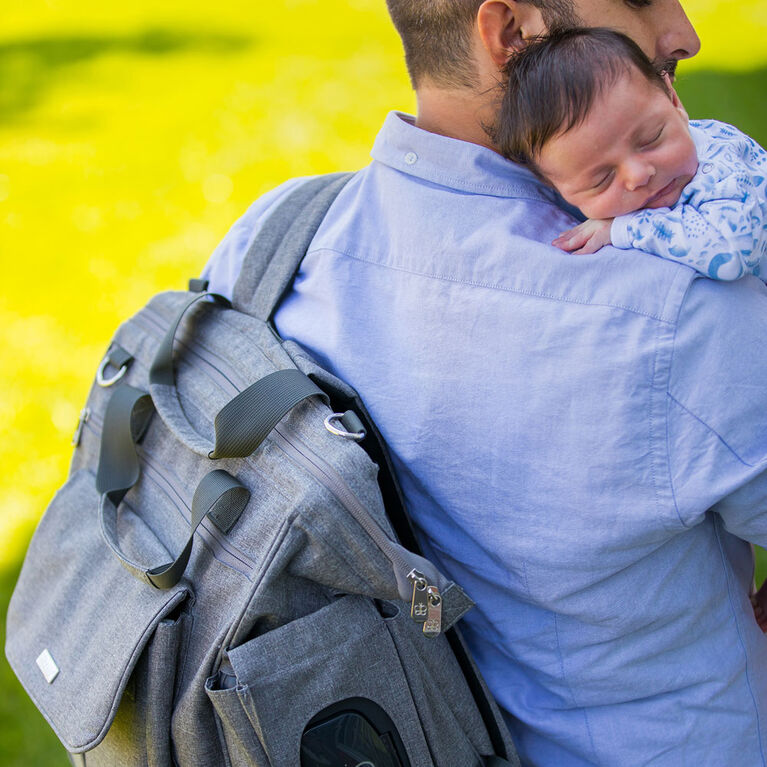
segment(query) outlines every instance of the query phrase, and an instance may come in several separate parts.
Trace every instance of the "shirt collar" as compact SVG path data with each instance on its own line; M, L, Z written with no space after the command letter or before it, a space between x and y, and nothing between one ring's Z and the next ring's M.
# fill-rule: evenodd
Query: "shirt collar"
M529 170L507 160L489 148L426 131L415 126L415 117L398 112L389 112L370 154L373 159L403 173L443 186L468 193L502 197L535 199L561 205L562 201L557 193L537 179Z

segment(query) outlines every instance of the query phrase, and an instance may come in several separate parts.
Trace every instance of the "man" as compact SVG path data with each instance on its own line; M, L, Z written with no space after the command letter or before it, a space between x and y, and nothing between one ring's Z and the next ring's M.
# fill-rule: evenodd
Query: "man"
M700 43L677 0L484 0L389 0L418 99L416 119L390 113L372 149L373 163L355 176L334 203L276 317L277 329L358 390L387 441L425 552L478 602L463 623L471 648L506 717L525 764L559 767L643 765L764 765L767 730L767 643L755 622L748 596L753 561L746 540L767 545L767 291L754 277L727 286L698 278L690 269L640 253L603 249L597 255L573 257L547 244L575 221L551 190L492 151L483 127L493 120L500 68L514 50L554 25L607 25L629 34L665 69L696 53ZM241 260L263 217L298 182L290 182L265 196L233 227L205 270L213 289L230 295Z

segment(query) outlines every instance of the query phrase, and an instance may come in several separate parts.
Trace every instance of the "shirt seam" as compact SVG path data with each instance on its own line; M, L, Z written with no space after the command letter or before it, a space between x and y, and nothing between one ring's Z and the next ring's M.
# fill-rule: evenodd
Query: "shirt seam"
M373 158L375 161L395 171L415 179L441 186L456 192L460 192L474 196L488 196L512 199L527 199L553 206L562 211L555 203L533 187L524 185L503 187L502 186L477 184L467 185L465 178L444 176L439 174L427 175L420 175L380 159Z
M665 526L669 526L669 508L673 506L675 519L671 529L676 529L678 522L685 526L678 509L671 479L669 443L668 438L669 407L663 392L668 392L673 364L676 337L682 305L692 280L690 272L685 269L677 271L666 293L662 313L674 316L670 334L660 323L656 328L655 351L653 358L652 385L650 389L648 423L650 447L651 452L650 471L656 506ZM661 478L665 472L665 479L661 484Z
M655 387L651 387L648 399L648 424L650 445L653 458L650 462L650 471L654 495L657 508L661 510L661 516L666 516L662 514L663 507L658 480L658 475L656 470L655 449L656 441L655 436L656 432L655 415ZM653 359L653 369L652 380L656 381L659 374L661 350L662 350L661 326L659 324L656 328L655 342L656 340L655 352ZM670 376L670 359L667 370Z
M557 651L559 659L560 672L563 680L568 690L572 702L582 713L591 748L592 755L594 759L594 763L598 764L599 762L590 724L586 707L582 706L577 700L572 686L571 685L564 667L564 656L561 645L558 624L558 616L556 612L553 612L554 624L554 629L557 646Z
M665 410L666 430L666 464L668 476L668 480L671 497L677 517L684 528L689 528L693 525L685 521L680 510L675 490L671 461L670 426L670 410L669 403L674 403L716 437L738 461L749 468L754 467L742 459L738 454L724 439L717 431L683 404L671 392L671 377L675 358L677 334L679 326L679 320L686 297L691 285L695 282L698 276L694 276L689 281L684 294L678 304L672 340L671 354L668 366L668 375L665 388L666 406Z
M673 479L671 464L670 425L670 400L673 400L667 388L665 401L666 405L665 411L666 415L665 431L666 445L666 464L670 491L675 510L680 523L685 527L688 527L682 517L676 495ZM669 365L669 381L674 360L674 356L676 348L676 339L678 328L678 323L677 321L672 339L672 353ZM681 310L681 301L680 303L680 312Z
M738 612L733 601L731 577L721 539L720 526L717 520L713 520L714 527L727 589L728 600L734 621L738 641L743 655L745 670L746 685L752 701L757 725L757 740L762 767L766 767L764 751L762 742L760 718L759 710L751 681L749 657L743 637Z
M463 279L450 275L436 274L384 263L366 258L350 252L326 247L317 247L310 250L306 255L323 252L334 253L360 262L374 265L378 267L443 281L518 294L571 304L617 309L625 311L669 325L673 324L673 320L633 307L615 303L597 302L564 297L532 290L526 290L489 283Z
M695 278L689 279L684 291L676 307L676 314L671 342L670 356L668 361L667 376L664 387L666 394L664 398L665 432L665 460L668 483L671 498L678 521L683 527L688 528L682 516L677 500L673 479L671 464L670 429L670 413L669 400L671 396L669 391L676 350L676 343L679 324L679 320L687 293Z
M697 421L715 436L724 446L740 463L749 468L753 468L757 465L750 463L742 458L735 450L719 433L704 420L687 407L681 402L668 390L667 395L670 400L676 404L685 412Z

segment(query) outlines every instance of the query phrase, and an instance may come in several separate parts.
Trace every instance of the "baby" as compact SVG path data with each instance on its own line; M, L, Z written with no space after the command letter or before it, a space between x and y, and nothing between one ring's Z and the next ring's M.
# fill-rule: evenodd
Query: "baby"
M736 128L713 120L690 121L667 75L658 73L639 47L624 35L607 29L575 29L557 33L532 44L511 59L506 69L509 78L497 124L491 132L502 155L525 165L557 190L565 200L580 209L588 220L554 239L553 244L568 252L593 253L605 245L638 249L685 264L714 279L735 280L748 273L767 277L767 152Z

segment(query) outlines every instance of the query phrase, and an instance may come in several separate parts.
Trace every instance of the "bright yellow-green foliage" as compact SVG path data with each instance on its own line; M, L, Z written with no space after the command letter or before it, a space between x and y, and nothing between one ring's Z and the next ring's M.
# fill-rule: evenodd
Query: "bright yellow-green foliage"
M0 299L0 467L0 567L12 573L35 524L56 487L64 480L70 453L69 441L96 366L116 325L158 290L183 287L188 277L196 275L229 226L259 194L290 176L357 168L367 162L369 146L388 109L414 110L398 39L387 19L383 0L217 0L136 0L115 4L92 0L3 0L0 33L0 251L5 288ZM767 15L763 0L691 0L685 4L703 39L703 54L680 67L680 90L696 104L691 113L734 121L766 143Z
M138 0L116 6L95 1L4 0L0 38L0 244L6 288L0 301L1 402L0 493L0 560L13 560L51 494L66 474L70 437L95 368L116 324L159 289L183 287L188 276L195 276L230 225L260 193L290 176L359 167L367 162L370 142L388 108L413 108L396 35L388 22L383 2L236 2L150 2Z

